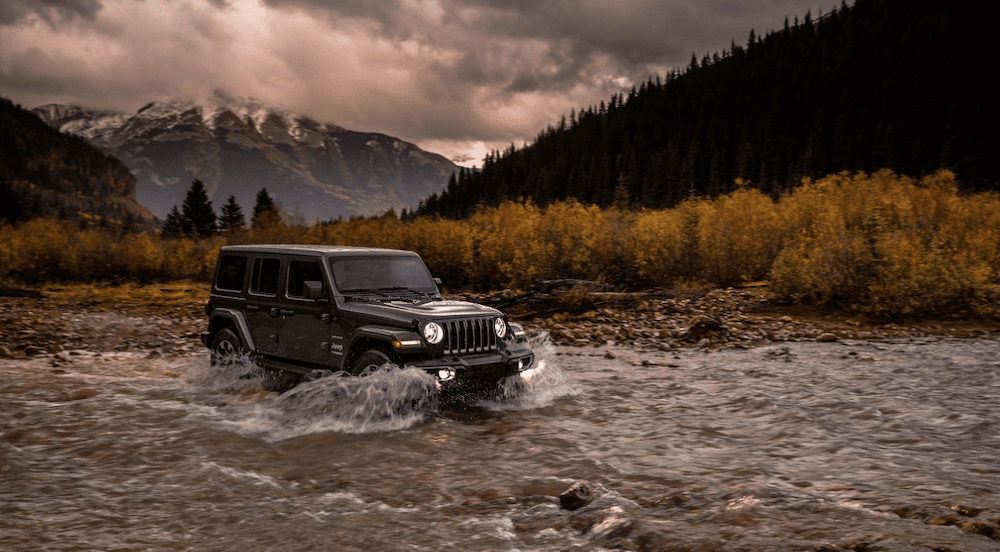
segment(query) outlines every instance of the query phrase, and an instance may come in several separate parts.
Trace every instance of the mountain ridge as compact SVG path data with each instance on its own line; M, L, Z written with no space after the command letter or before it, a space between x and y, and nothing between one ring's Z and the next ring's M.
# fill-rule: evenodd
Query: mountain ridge
M33 109L44 121L65 133L80 136L98 148L122 160L137 178L136 199L162 219L172 207L181 203L190 184L196 178L204 182L214 206L219 207L233 194L241 205L252 206L256 193L265 186L291 219L303 222L382 213L390 209L414 209L421 199L444 188L450 175L459 167L441 155L421 150L417 145L380 133L355 131L251 100L238 101L216 96L211 102L175 98L150 102L131 115L60 104L47 104Z

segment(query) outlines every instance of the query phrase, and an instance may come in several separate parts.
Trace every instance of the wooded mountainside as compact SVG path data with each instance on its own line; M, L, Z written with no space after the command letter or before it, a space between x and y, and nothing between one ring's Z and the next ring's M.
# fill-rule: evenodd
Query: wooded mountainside
M961 2L914 3L901 0L858 0L815 18L809 14L759 38L753 30L745 47L734 44L728 50L698 59L694 55L689 66L652 79L601 104L583 109L543 131L532 145L489 154L481 170L463 170L452 177L446 190L423 201L416 214L461 218L470 215L478 205L495 205L506 199L529 198L541 206L567 197L604 207L623 199L626 191L631 205L652 208L672 207L690 196L715 196L733 191L741 182L775 197L800 184L803 177L817 178L842 171L870 173L885 168L918 178L943 168L955 172L960 188L969 191L997 190L1000 183L1000 168L995 146L996 101L985 80L989 72L986 22Z
M89 144L85 139L62 133L43 122L35 113L15 105L7 98L0 98L0 221L17 222L40 216L57 217L76 221L83 219L98 223L112 220L138 226L155 218L149 211L135 202L136 179L123 163Z

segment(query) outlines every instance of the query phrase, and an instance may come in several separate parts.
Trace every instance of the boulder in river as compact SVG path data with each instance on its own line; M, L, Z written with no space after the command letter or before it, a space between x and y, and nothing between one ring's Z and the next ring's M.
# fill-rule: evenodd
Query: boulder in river
M574 483L559 496L560 505L565 509L571 511L576 510L588 504L593 501L593 496L586 482L578 481Z

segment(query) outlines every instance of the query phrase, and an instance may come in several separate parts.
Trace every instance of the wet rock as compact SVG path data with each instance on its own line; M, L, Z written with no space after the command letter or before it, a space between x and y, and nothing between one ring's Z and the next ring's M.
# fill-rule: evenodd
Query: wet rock
M961 515L968 517L975 517L979 515L983 510L979 508L958 504L955 504L950 506L951 510Z
M957 525L963 532L986 536L995 540L1000 540L1000 527L996 524L984 521L974 520L970 521L965 521Z
M722 335L726 333L728 329L726 325L718 318L710 316L696 316L691 322L690 326L683 336L683 340L691 342L698 342L705 338Z
M592 493L586 482L578 481L573 484L559 495L559 500L561 507L567 510L572 511L576 510L591 503L594 498Z
M828 332L824 332L815 337L815 341L823 343L836 342L840 340L835 334Z
M620 506L613 506L602 512L605 516L602 520L588 530L588 534L603 539L619 539L628 535L633 530L633 523L626 515L625 511Z
M946 526L956 525L962 520L959 516L955 514L946 514L948 515L939 516L931 519L928 523L931 525Z

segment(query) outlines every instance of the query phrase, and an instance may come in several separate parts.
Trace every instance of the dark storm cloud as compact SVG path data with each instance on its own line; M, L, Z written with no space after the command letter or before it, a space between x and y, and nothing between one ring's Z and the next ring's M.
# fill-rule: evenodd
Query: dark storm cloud
M824 4L807 0L258 0L0 0L0 93L30 107L54 101L129 112L162 96L203 97L221 89L235 97L249 97L353 129L383 132L423 145L454 149L452 156L475 150L480 160L486 146L500 149L529 140L570 110L592 106L633 84L688 63L693 53L699 57L745 42L752 27L759 35Z
M0 5L0 25L10 25L17 24L34 15L54 26L61 21L78 17L92 20L101 8L101 3L97 0L4 0Z
M779 27L786 16L795 16L810 8L810 3L799 0L775 0L754 2L677 0L547 0L443 0L439 2L416 2L404 0L341 0L333 2L318 0L266 0L267 5L282 9L300 9L325 16L333 27L348 19L371 21L381 34L400 40L416 38L434 47L460 48L463 57L452 66L456 82L494 86L512 93L560 90L574 87L597 71L632 80L643 79L667 68L686 64L693 53L700 56L727 49L732 42L743 44L752 26L760 31ZM438 29L428 30L426 20L412 17L414 6L439 9Z

